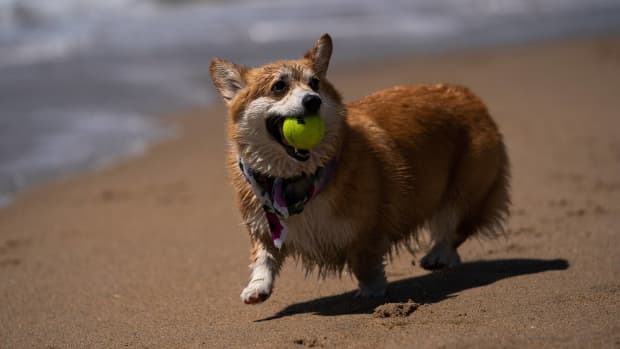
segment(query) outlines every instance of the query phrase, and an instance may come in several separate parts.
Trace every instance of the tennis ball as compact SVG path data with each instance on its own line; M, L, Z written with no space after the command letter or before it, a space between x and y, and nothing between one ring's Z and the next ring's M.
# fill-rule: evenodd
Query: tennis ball
M324 136L324 121L319 115L310 115L309 116L299 117L287 117L284 121L282 128L284 138L289 145L297 149L308 150L314 147L320 143Z

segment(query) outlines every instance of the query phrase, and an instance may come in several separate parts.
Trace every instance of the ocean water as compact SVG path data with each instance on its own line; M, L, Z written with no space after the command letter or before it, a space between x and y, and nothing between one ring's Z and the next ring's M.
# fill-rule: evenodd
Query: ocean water
M508 45L531 41L620 32L620 0L340 0L303 1L299 0L194 1L153 0L0 0L0 204L9 202L10 197L27 186L52 178L105 165L123 157L140 153L152 142L173 135L174 130L162 129L156 116L176 109L207 105L214 97L208 74L208 61L215 55L249 65L256 65L275 58L297 57L322 33L329 32L335 39L335 61L379 59L400 54L465 48L489 45Z

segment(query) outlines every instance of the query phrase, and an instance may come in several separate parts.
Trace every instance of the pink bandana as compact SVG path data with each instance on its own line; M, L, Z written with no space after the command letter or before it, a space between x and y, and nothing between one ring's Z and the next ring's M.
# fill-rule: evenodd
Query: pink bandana
M284 221L288 216L302 212L306 203L321 192L324 188L329 179L334 175L337 160L336 158L329 161L325 167L320 167L313 175L308 175L304 174L300 176L292 178L283 178L267 176L253 170L246 165L243 160L239 156L238 161L239 167L247 181L251 186L256 197L260 200L268 222L272 238L275 246L279 249L281 248L287 235L288 231Z

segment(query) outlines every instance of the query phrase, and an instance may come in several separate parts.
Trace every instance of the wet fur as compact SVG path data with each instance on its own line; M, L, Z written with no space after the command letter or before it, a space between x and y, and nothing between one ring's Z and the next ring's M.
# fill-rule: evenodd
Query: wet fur
M382 295L386 285L383 269L384 259L400 244L415 239L421 227L428 227L436 246L421 264L429 269L456 264L460 261L455 249L469 237L476 234L491 236L501 231L508 211L509 199L509 180L508 160L501 135L483 103L465 87L445 84L396 87L376 92L359 100L344 105L339 94L325 77L331 53L331 39L324 35L301 60L276 62L253 70L217 59L212 62L211 71L216 86L227 101L229 109L228 129L231 145L228 161L233 185L238 195L238 204L252 241L251 268L269 266L272 278L276 276L286 256L297 258L307 271L317 270L323 276L349 269L360 281L360 296ZM259 130L252 133L245 118L261 118L247 110L261 111L253 103L261 98L272 105L286 96L273 96L270 86L284 70L289 70L293 85L303 88L309 75L319 75L321 80L319 94L323 101L321 115L326 118L327 132L324 142L312 151L310 161L301 163L287 156L276 143ZM339 160L335 176L321 194L309 202L302 213L288 218L289 235L281 251L274 248L263 211L238 168L237 156L249 158L253 168L274 176L290 177L312 172L338 154ZM246 303L257 303L269 297L273 284L253 275L242 296ZM226 84L240 84L232 94L225 90ZM239 80L231 83L222 78L236 73ZM252 282L261 284L262 288L252 287Z

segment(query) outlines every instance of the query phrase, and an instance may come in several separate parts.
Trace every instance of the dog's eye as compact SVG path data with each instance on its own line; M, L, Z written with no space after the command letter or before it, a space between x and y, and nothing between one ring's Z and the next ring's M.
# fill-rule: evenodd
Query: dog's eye
M310 88L316 92L319 88L319 82L320 82L318 78L314 77L309 81L309 83L308 84Z
M281 80L278 81L272 85L272 91L276 92L280 92L284 91L287 87L287 83L285 81Z

